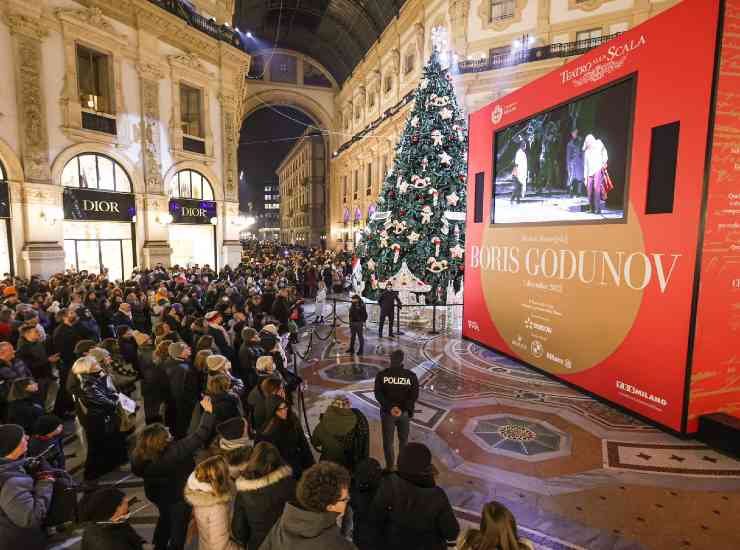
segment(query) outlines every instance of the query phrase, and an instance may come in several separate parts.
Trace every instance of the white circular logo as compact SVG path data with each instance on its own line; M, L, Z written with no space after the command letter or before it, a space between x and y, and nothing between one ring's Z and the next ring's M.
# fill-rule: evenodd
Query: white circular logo
M534 340L531 344L530 348L533 355L538 358L542 357L544 353L544 349L542 343L538 340Z
M502 120L503 116L503 109L500 105L496 105L496 106L493 111L492 116L492 120L494 124L498 124Z

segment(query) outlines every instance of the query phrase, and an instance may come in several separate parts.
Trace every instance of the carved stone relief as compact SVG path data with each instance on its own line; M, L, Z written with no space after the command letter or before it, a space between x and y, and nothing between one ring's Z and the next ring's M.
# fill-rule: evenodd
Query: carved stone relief
M161 165L160 160L161 150L160 143L159 88L158 80L142 76L141 83L142 105L141 137L146 190L150 193L162 193Z

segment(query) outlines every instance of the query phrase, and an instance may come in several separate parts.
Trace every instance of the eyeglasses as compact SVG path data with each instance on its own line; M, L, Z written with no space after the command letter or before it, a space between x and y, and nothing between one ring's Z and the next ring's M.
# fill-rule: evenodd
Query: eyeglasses
M346 503L350 501L350 497L348 496L341 498L336 502L339 503Z

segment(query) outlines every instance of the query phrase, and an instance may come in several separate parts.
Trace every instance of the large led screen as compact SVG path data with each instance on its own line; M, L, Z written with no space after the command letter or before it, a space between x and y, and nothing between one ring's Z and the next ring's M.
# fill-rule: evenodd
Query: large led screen
M494 169L495 177L491 222L498 224L624 221L629 154L631 138L635 78L631 77L509 126L495 133Z

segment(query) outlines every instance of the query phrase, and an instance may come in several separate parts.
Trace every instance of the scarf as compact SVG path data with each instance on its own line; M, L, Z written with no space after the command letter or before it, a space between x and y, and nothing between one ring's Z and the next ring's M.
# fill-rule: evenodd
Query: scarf
M219 447L221 450L228 451L236 450L236 449L248 446L250 441L249 437L245 435L244 437L236 439L228 440L222 437L219 442Z

